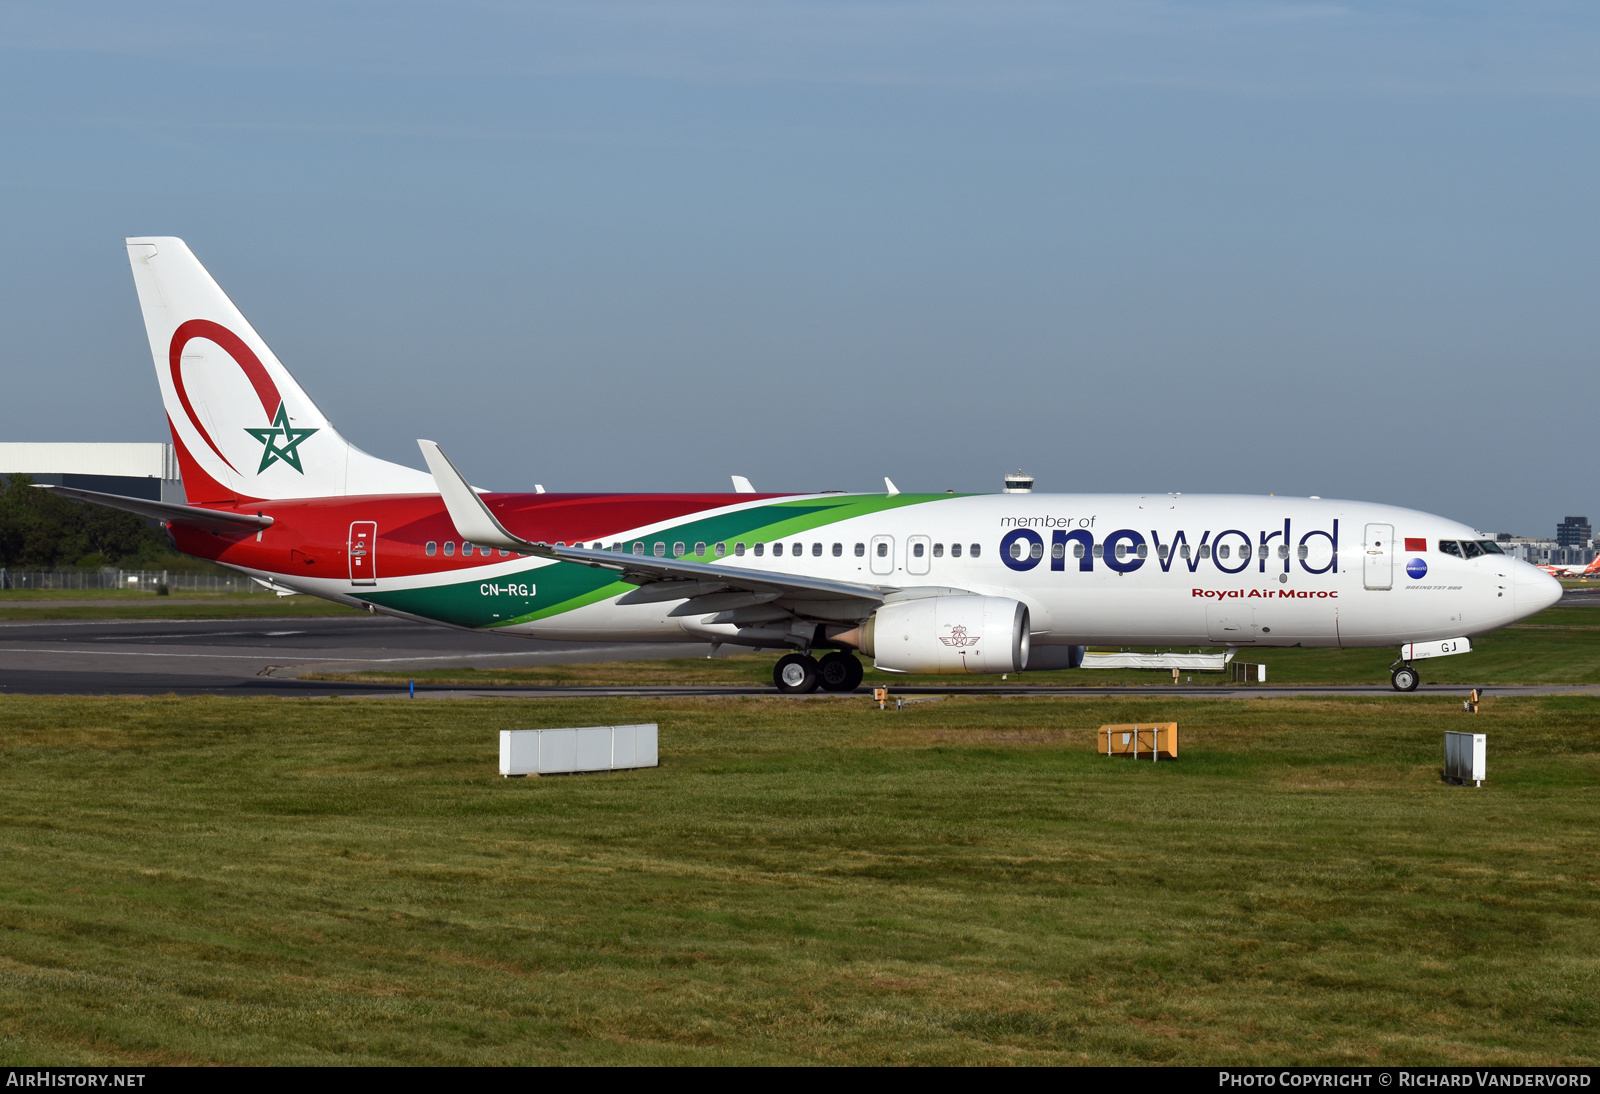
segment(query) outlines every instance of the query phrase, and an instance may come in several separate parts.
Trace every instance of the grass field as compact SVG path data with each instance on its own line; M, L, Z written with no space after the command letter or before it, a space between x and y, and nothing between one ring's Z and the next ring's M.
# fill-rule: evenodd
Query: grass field
M981 1063L1590 1063L1600 1058L1600 699L1492 699L1472 718L1453 699L1414 696L1372 700L1120 701L956 697L882 713L864 698L631 702L0 698L0 1059L7 1063ZM494 775L498 728L658 720L664 764L655 771L505 781ZM1090 737L1100 722L1179 719L1182 759L1155 765L1095 756ZM1465 790L1438 781L1443 730L1488 732L1490 784Z
M105 619L155 618L160 619L210 619L298 617L354 614L358 610L318 598L305 596L278 597L273 595L237 593L181 593L162 597L150 592L122 590L0 590L0 620Z
M1473 653L1418 662L1424 682L1475 685L1522 683L1600 683L1600 608L1558 606L1511 627L1473 640ZM673 684L769 686L776 653L725 657L487 669L455 668L428 671L307 674L306 678L403 684L406 680L477 687L499 685L664 685ZM1269 684L1386 684L1397 650L1392 646L1379 649L1242 649L1236 659L1267 664ZM1170 686L1170 677L1157 671L1075 670L1010 675L1006 685L1103 687L1117 685ZM912 685L995 685L1000 679L992 676L912 677L875 671L868 663L864 684L894 687ZM1231 685L1230 673L1192 673L1193 684Z

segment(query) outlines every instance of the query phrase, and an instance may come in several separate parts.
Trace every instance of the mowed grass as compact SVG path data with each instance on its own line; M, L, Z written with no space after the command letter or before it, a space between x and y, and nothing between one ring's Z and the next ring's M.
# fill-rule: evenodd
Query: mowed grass
M104 619L210 619L300 617L359 614L360 610L314 597L304 596L279 597L269 594L229 593L182 593L164 596L149 592L123 590L0 590L0 620Z
M1475 718L1446 698L1129 702L958 697L882 712L866 700L469 701L0 698L0 1062L127 1063L1595 1063L1600 1054L1600 699L1491 699ZM643 771L506 781L495 774L499 728L659 721L663 766ZM1176 718L1183 728L1181 760L1158 764L1095 756L1091 733L1099 723ZM1438 781L1443 730L1488 732L1490 784L1465 790Z
M1471 654L1418 661L1423 682L1469 686L1504 684L1600 684L1600 608L1557 606L1513 626L1473 639ZM307 674L305 678L399 684L412 679L420 683L474 687L494 686L717 685L770 686L777 653L722 657L484 669L462 668L417 671ZM1397 646L1374 649L1239 649L1235 660L1267 664L1268 684L1387 684ZM1130 670L1074 670L1010 674L1005 686L1099 687L1114 686L1171 686L1167 672ZM999 676L907 676L877 671L868 663L863 686L992 686L1001 682ZM1185 685L1234 686L1230 673L1184 673Z

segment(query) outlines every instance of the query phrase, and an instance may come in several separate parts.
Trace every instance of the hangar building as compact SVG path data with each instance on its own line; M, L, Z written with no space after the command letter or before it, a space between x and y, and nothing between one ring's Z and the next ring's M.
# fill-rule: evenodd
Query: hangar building
M134 497L184 503L185 497L172 444L168 443L45 443L15 442L0 444L0 479L23 473L37 482Z

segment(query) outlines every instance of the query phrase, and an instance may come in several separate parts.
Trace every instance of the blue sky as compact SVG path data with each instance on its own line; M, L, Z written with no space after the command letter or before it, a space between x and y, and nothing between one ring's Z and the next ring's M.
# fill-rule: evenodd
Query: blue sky
M133 234L183 235L328 415L363 448L419 466L414 437L436 438L474 480L497 489L723 489L734 471L769 489L875 488L987 490L1020 465L1051 490L1311 493L1399 502L1499 529L1546 535L1565 513L1599 515L1587 401L1598 372L1600 14L1581 4L995 3L9 3L0 0L0 187L10 258L0 271L0 440L134 440L163 438L163 420L120 238Z

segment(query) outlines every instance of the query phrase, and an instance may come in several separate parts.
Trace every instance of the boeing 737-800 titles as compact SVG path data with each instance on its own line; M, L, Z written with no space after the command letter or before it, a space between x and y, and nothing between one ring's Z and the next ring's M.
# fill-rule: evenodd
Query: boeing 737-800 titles
M420 441L428 472L377 459L352 445L329 422L179 238L127 239L128 252L188 502L181 506L56 487L60 493L161 519L180 550L241 571L277 588L445 625L564 640L725 643L790 651L777 662L773 678L780 691L851 690L862 680L858 651L886 671L911 674L1004 673L1077 667L1086 646L1399 647L1392 683L1403 691L1417 686L1416 659L1470 650L1470 638L1545 609L1561 596L1559 583L1460 522L1394 506L1313 498L1196 495L809 493L674 494L497 493L474 490L435 443Z

